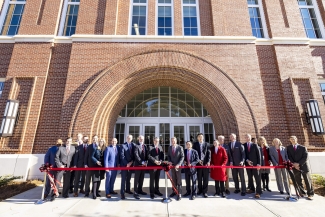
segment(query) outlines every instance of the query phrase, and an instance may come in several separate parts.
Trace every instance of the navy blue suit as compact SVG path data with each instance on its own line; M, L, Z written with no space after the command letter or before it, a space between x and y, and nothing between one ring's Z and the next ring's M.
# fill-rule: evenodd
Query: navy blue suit
M186 188L186 192L191 195L194 196L198 195L197 194L197 172L195 168L185 168L185 174ZM198 163L200 159L199 158L197 151L191 148L190 159L188 159L188 149L185 149L184 152L184 164L188 165L189 162L192 166L196 166ZM191 186L190 181L192 181L192 189Z
M124 143L120 148L120 166L122 167L126 167L128 163L134 161L134 147L135 147L134 143L131 142L129 146L128 143ZM130 179L131 181L132 171L130 170L122 170L121 173L121 188L120 192L121 194L125 194L125 190L127 192L131 192L131 184ZM129 166L132 167L133 165L133 164Z
M115 151L113 146L110 146L106 148L104 152L104 167L116 167L120 164L119 160L120 156L120 150L119 146L114 146L116 147ZM114 191L114 184L116 179L117 171L118 170L108 170L110 171L106 171L106 176L105 187L106 195L107 195Z
M45 155L44 160L44 164L48 163L49 164L53 166L53 168L55 168L57 167L55 161L56 153L59 148L60 147L54 146L50 147ZM46 195L50 194L51 189L50 182L48 178L48 176L46 179L45 194ZM50 171L50 173L56 180L57 171Z

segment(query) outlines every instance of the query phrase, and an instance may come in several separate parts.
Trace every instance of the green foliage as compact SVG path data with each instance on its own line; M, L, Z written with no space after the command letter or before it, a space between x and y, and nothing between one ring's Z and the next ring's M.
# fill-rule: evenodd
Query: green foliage
M322 176L317 174L312 174L312 179L315 184L325 187L325 177Z
M4 176L0 176L0 187L8 185L10 182L16 179L20 179L23 177L19 176L5 175Z

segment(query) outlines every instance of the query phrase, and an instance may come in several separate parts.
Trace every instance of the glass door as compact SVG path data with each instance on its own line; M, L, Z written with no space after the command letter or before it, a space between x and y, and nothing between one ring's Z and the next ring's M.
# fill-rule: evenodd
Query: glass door
M188 137L187 139L193 143L197 142L197 136L199 133L203 133L202 130L202 125L189 125L188 123L187 127L188 125Z
M133 137L133 138L132 142L136 144L138 143L138 136L141 135L141 130L142 132L141 127L143 125L128 124L127 127L127 131L126 135L132 135Z
M173 136L177 138L177 143L183 147L184 149L185 147L186 132L185 131L186 127L185 126L187 125L174 124L172 127L173 133L172 138Z
M163 148L165 156L164 159L167 160L168 149L170 145L170 140L171 136L170 131L170 124L168 123L160 123L159 126L159 135L160 143Z
M143 136L144 134L144 140L146 141L144 141L147 146L149 146L154 144L154 142L153 142L155 137L158 137L158 125L156 124L150 124L148 125L143 125L144 132Z

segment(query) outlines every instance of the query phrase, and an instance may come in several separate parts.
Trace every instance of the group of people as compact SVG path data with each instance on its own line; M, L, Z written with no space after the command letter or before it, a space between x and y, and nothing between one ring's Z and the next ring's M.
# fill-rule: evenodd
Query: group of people
M244 143L237 142L235 134L231 134L229 143L225 145L225 137L221 135L213 142L213 146L204 141L203 133L197 135L197 140L194 144L190 141L186 142L186 149L177 144L177 138L172 136L166 159L163 148L160 144L158 137L154 138L154 144L150 145L144 144L144 137L140 135L137 143L133 143L133 135L127 135L125 143L119 146L116 138L111 139L111 144L107 145L104 139L100 139L95 134L90 145L88 136L78 135L77 147L72 145L72 138L67 138L64 146L62 140L58 140L57 145L50 148L45 155L44 162L58 168L93 168L100 167L109 168L105 170L75 170L50 171L51 175L57 180L57 189L63 177L62 197L67 198L71 192L75 198L80 193L88 198L91 191L94 200L101 195L99 189L101 181L106 177L105 184L105 194L108 199L119 193L114 190L114 185L118 170L108 170L114 167L121 167L121 176L120 199L125 200L127 194L131 194L136 199L140 199L140 195L148 195L143 190L143 183L146 170L129 170L128 167L135 167L158 166L164 164L168 164L173 166L171 170L173 185L173 191L170 197L176 196L176 200L182 200L182 179L180 166L184 166L186 186L186 192L183 196L189 196L191 200L202 194L204 198L208 198L208 184L210 176L215 182L215 196L226 197L229 193L229 178L230 168L213 168L201 167L197 168L193 166L236 166L236 168L231 168L233 180L235 185L235 194L239 193L243 196L254 193L256 198L260 198L263 191L270 191L269 182L270 168L257 168L260 166L283 165L283 162L290 160L294 164L293 172L299 188L299 195L311 200L314 193L309 171L307 148L298 144L296 136L290 136L291 145L285 148L279 139L275 138L269 148L265 138L261 137L256 140L246 133ZM162 168L148 171L150 175L150 198L153 199L157 196L164 196L159 190L159 181ZM289 185L285 168L274 168L278 190L283 195L285 190L289 195ZM56 196L51 191L50 185L47 180L45 191L45 197L50 196L53 201ZM248 186L246 187L244 172L243 166L245 166L248 179ZM131 179L134 172L134 192L131 191ZM307 190L305 191L301 177L303 177ZM90 192L90 182L92 182L92 189Z

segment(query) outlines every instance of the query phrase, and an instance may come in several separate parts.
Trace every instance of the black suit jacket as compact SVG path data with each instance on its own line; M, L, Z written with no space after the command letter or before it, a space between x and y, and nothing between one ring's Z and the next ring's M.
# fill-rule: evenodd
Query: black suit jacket
M84 163L85 155L86 152L83 147L83 144L80 145L75 148L76 150L74 158L74 165L79 168L83 168L84 167Z
M164 161L164 153L161 145L158 145L158 154L154 145L150 145L152 146L149 146L148 159L148 166L156 166L155 161L155 160L160 161Z
M228 161L226 165L227 166L231 165L230 164L230 162L234 163L233 162L231 151L229 145L225 144L222 145L222 146L226 151L228 159Z
M196 150L192 149L191 154L190 164L193 166L196 166L198 163L200 159L199 158L198 154ZM188 165L187 164L188 162L187 155L188 151L189 150L185 149L184 156L184 164ZM196 169L194 168L189 168L189 169L191 173L191 174L195 174L196 173Z
M245 161L245 165L248 166L247 160L251 161L253 162L253 166L260 165L261 165L261 156L260 151L258 145L254 143L250 143L250 151L248 151L248 147L247 143L244 143L243 145L245 149L245 154L246 158Z
M200 144L199 142L195 142L193 145L193 149L197 151L199 159L200 160L203 162L203 165L207 165L205 164L210 163L211 159L211 152L209 147L209 143L205 142L203 142L202 152L202 156L201 153Z
M286 147L289 160L294 163L299 163L300 170L304 171L305 172L309 172L308 154L307 148L304 146L298 144L295 152L293 145L290 145Z
M122 144L120 147L120 165L125 167L129 162L134 161L134 150L135 146L134 143L131 142L131 146L132 152L129 148L127 143Z
M231 141L228 145L230 148L233 161L233 165L235 166L239 166L240 162L242 162L244 163L246 158L244 146L239 142L236 141L233 149L231 146Z
M144 153L142 147L140 144L138 144L134 146L134 166L141 166L143 161L148 161L148 149L146 145L144 144L143 146L145 150Z
M88 145L88 146L86 150L84 162L84 165L87 165L89 167L95 167L99 166L94 161L92 158L93 154L94 154L95 150L93 146L93 144L92 144Z

